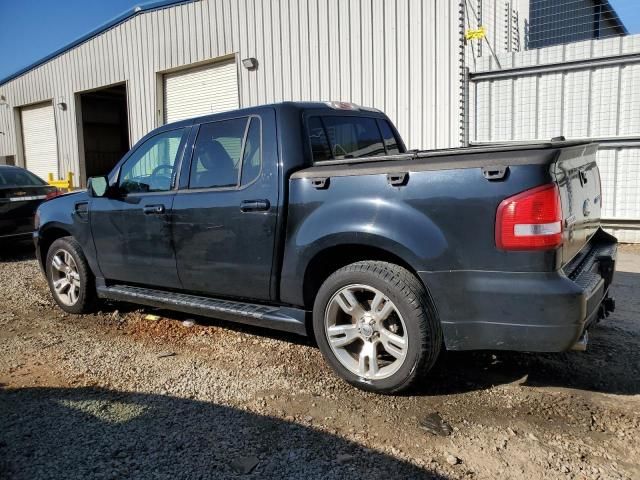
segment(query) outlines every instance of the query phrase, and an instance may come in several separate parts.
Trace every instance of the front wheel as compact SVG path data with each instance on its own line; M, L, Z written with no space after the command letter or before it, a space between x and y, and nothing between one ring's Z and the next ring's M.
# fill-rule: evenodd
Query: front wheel
M315 338L325 358L337 374L351 384L359 388L380 393L397 393L407 389L431 369L438 356L442 342L442 332L426 290L417 278L404 268L390 263L377 261L364 261L352 264L338 270L327 279L321 287L314 303L313 319Z
M95 281L79 244L73 237L64 237L54 241L48 251L46 262L46 273L50 289L57 304L66 312L76 314L87 313L93 310L96 298Z

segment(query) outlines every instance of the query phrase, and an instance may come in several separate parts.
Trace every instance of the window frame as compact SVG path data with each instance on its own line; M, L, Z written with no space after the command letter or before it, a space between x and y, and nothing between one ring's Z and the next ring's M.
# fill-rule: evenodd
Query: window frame
M243 190L257 182L261 178L263 171L263 137L262 120L260 116L256 114L249 114L236 117L226 118L208 122L203 122L194 126L194 130L193 137L191 141L189 157L185 162L185 167L180 170L180 178L178 182L178 193L197 193L213 191L239 191ZM198 137L202 126L212 124L231 121L239 119L246 119L246 123L241 145L240 156L240 161L238 167L238 178L235 186L219 186L196 188L190 188L191 175L191 171L193 167L194 153ZM244 162L244 157L246 142L252 119L258 119L260 131L260 169L258 175L248 184L242 185L242 169Z
M132 196L137 196L160 195L177 191L179 175L181 171L186 149L190 141L191 129L191 125L183 125L175 128L165 129L158 131L143 138L138 145L127 153L115 168L115 174L109 181L109 186L117 188L120 193L125 197ZM148 192L124 192L120 190L120 183L123 167L138 150L150 140L159 135L178 130L183 130L183 134L179 145L170 186L168 190Z
M258 181L261 177L263 172L263 135L262 120L259 115L250 115L248 122L244 140L243 145L240 169L239 176L240 174L240 179L239 186L238 190L241 190L252 185ZM252 122L254 118L258 120L259 136L259 147L260 167L258 173L254 179L250 182L243 184L242 173L243 172L245 155L246 141L248 137Z
M361 161L368 158L375 159L384 156L392 156L403 155L404 145L401 141L393 125L388 118L375 115L349 114L340 115L340 114L320 112L314 112L305 116L304 120L305 140L311 161L312 165L327 165L330 161L332 164L339 163L347 163ZM380 136L380 140L385 151L385 155L376 155L363 157L341 158L336 158L332 147L331 142L323 117L356 118L364 118L374 120L376 128ZM322 160L318 161L314 160L313 151L310 139L310 127L309 129L310 120L316 116L321 123L327 141L331 158L327 160ZM382 121L386 122L395 140L398 147L399 153L395 154L389 154L387 145L383 134L380 125Z

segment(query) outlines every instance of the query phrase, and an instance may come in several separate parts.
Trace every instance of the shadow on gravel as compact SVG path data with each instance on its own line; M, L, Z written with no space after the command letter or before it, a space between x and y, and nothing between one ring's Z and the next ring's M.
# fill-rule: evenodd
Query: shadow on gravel
M33 243L29 242L25 242L16 244L0 243L0 263L18 262L21 261L31 260L35 259L35 248Z
M0 478L12 479L79 478L232 478L238 476L257 478L366 478L371 479L402 478L444 478L389 456L371 451L338 437L296 424L210 403L172 397L87 388L27 388L23 389L0 389ZM250 475L240 475L243 466L247 468L257 462Z

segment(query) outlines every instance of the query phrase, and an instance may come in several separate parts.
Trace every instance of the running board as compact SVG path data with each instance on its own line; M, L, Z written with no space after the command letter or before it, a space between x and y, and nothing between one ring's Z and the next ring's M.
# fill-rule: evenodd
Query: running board
M100 298L127 302L177 311L256 326L279 330L306 336L306 321L307 311L300 309L285 307L270 306L225 300L124 285L97 285L97 293Z

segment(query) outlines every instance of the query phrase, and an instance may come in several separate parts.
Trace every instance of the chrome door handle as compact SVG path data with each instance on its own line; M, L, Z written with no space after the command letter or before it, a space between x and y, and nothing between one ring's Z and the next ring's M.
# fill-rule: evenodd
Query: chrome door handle
M270 202L264 198L259 200L245 200L241 202L240 210L243 212L260 211L265 211L269 210L270 206Z
M165 210L165 206L160 204L158 205L148 205L143 207L143 212L145 215L156 214L164 214Z

